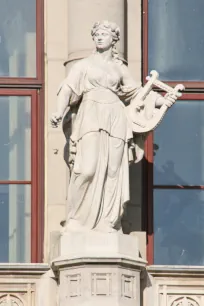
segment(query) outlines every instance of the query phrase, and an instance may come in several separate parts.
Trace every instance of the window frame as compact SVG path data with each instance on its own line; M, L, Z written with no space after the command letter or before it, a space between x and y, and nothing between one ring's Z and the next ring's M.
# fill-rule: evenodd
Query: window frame
M153 195L154 189L160 189L166 190L164 189L195 190L204 190L204 185L154 185L153 179L154 169L154 150L153 146L154 142L154 132L151 132L148 136L145 145L145 156L143 162L143 209L143 227L147 234L147 260L149 265L154 264L154 204ZM178 100L203 100L204 104L204 93L187 93L182 95L182 97Z
M31 105L32 109L31 116L31 186L31 194L31 263L39 263L43 262L44 254L44 114L45 110L44 105L44 77L45 72L44 63L44 0L36 0L36 77L32 78L26 77L0 77L0 96L31 96ZM13 184L17 181L1 181L0 184L6 183ZM25 183L27 181L21 181L21 184Z
M33 77L0 77L0 87L20 86L29 87L40 88L43 86L44 80L44 0L35 0L36 2L36 77L32 78Z
M43 258L43 240L44 224L43 220L44 212L44 196L43 192L44 180L44 158L43 160L44 152L44 136L42 132L44 127L43 126L43 108L41 111L41 105L39 97L40 95L37 90L33 89L0 89L0 96L20 96L31 97L31 181L15 180L0 180L0 185L14 184L18 185L20 184L31 185L31 263L42 262Z
M142 40L143 56L142 63L142 77L143 83L144 85L147 81L146 82L146 77L148 74L148 0L142 0L142 16L143 14L142 21L142 33L143 31ZM185 87L185 88L190 90L193 89L204 89L204 80L202 81L187 81L177 80L175 81L165 81L165 83L173 87L175 87L178 83L182 83Z

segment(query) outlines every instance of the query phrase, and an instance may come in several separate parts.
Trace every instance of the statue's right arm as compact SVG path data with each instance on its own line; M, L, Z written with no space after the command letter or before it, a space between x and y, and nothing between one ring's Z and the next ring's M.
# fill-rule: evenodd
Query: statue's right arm
M57 111L51 116L51 120L50 120L53 127L57 127L61 121L66 109L69 105L69 103L72 92L71 88L65 83L64 83L58 92L57 97Z
M62 82L57 93L57 109L56 113L54 113L51 119L51 123L53 127L57 127L62 119L63 116L68 106L70 105L78 102L83 93L83 90L84 78L87 67L87 62L83 60L80 60L74 64L70 70L68 75L66 79Z
M62 118L69 104L70 99L72 92L72 90L65 82L58 92L57 97L57 111L58 115Z

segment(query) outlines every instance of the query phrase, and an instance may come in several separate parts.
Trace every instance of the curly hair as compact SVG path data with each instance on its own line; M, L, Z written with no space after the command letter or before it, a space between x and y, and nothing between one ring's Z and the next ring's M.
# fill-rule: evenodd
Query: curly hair
M105 20L106 21L98 22L97 22L94 24L92 29L91 32L93 38L98 29L103 29L111 33L114 42L118 42L120 39L120 29L118 25L116 23L107 21Z
M94 24L92 29L91 32L92 37L94 37L96 32L100 29L102 29L108 31L112 36L114 43L117 43L120 39L120 29L118 25L116 23L107 21L105 20L106 21L98 22L97 22ZM112 55L115 60L119 60L120 62L119 54L114 44L112 47Z

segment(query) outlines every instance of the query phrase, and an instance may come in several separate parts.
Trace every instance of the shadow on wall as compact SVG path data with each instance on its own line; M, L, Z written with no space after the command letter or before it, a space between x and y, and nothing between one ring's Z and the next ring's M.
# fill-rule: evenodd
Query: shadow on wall
M141 162L137 164L132 164L130 167L130 201L126 206L124 214L122 221L123 232L126 234L130 234L132 232L141 231L142 229L142 216L141 212L142 208L142 180L141 182L142 176L142 162Z

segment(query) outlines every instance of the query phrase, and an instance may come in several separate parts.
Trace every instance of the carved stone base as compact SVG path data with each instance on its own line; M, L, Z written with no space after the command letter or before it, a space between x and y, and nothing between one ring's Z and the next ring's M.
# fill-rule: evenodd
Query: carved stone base
M59 290L60 306L76 306L80 305L95 306L113 306L117 305L126 306L140 306L140 273L147 263L138 256L138 247L136 237L118 234L106 234L94 232L85 233L67 233L62 236L61 243L61 250L62 256L55 260L52 265L53 270L59 275Z
M134 258L139 258L138 241L137 237L133 237L133 236L115 233L105 233L94 231L87 231L85 232L66 232L61 236L60 243L60 257L71 258L80 257L80 256L84 257L94 256L98 257L102 256L120 256L118 257L124 256Z

